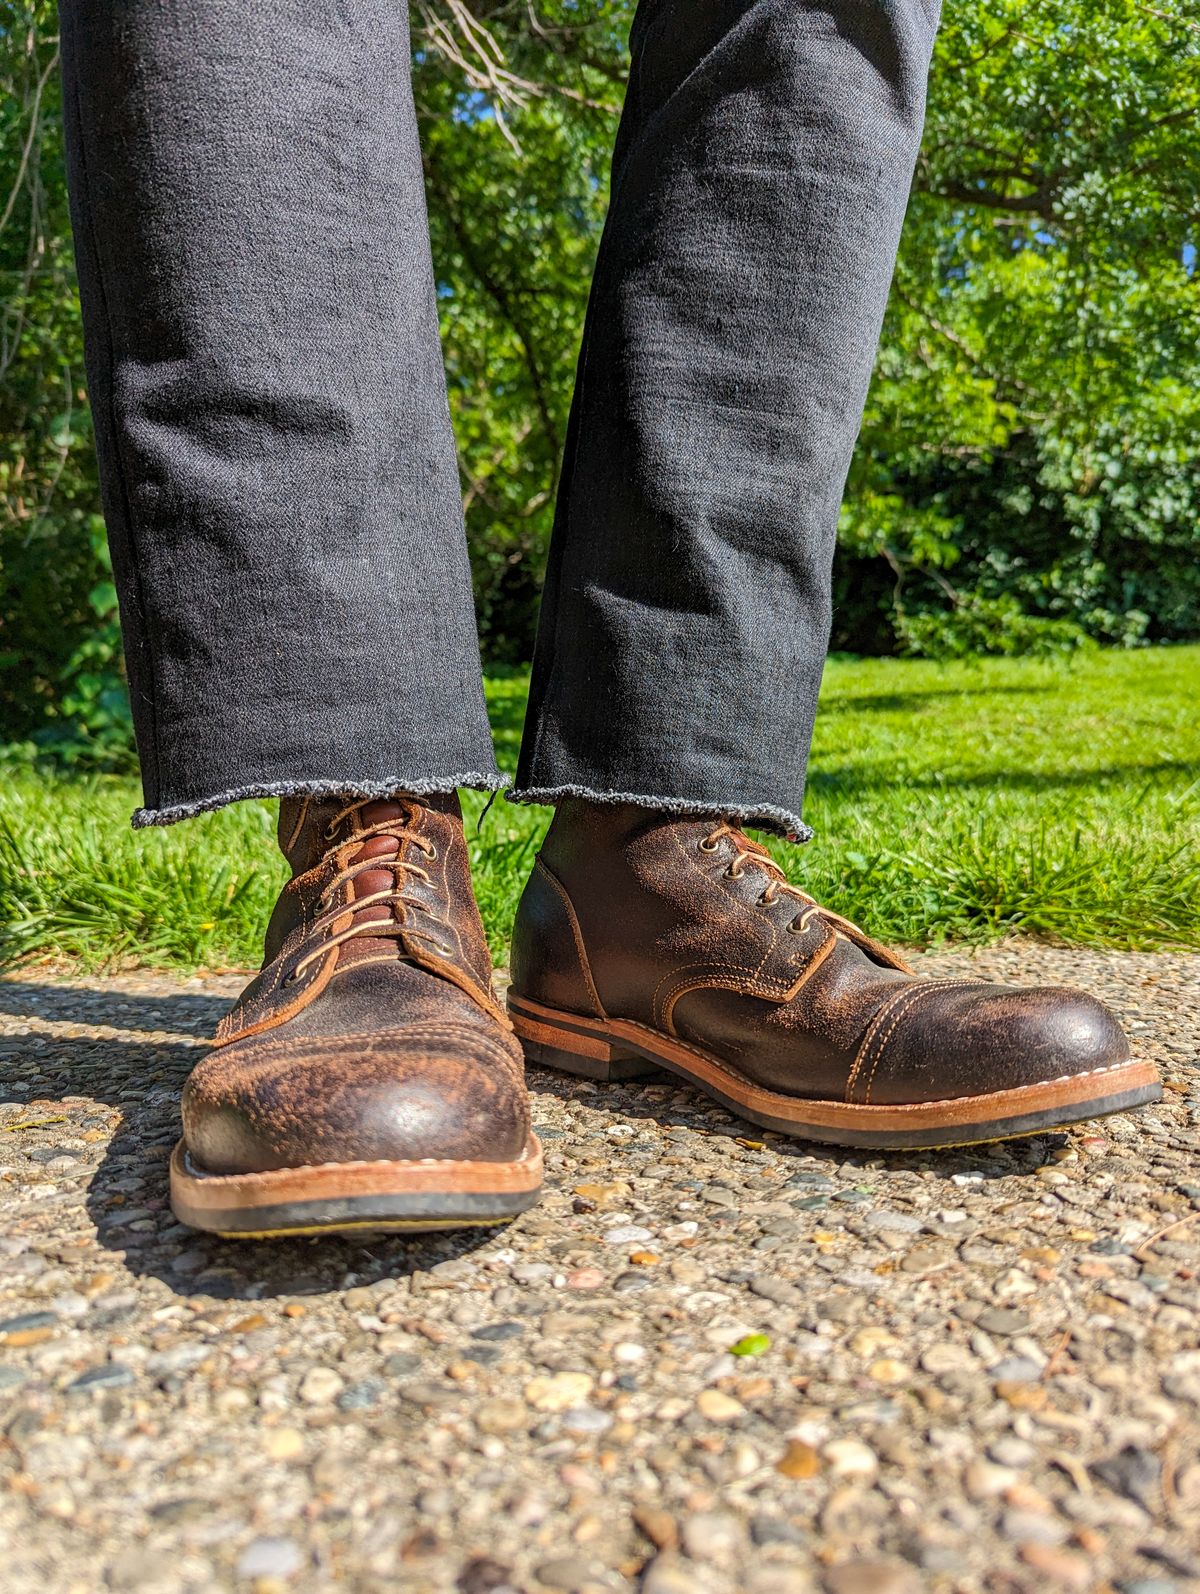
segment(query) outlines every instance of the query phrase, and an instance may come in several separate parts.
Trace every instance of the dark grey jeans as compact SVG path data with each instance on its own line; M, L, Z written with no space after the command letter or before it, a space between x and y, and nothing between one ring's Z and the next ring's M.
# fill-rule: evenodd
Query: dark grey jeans
M484 711L456 464L441 361L403 5L387 0L61 0L69 169L93 411L146 794L135 824L166 823L245 796L320 791L366 794L501 786ZM614 157L612 201L588 309L516 788L517 800L551 802L567 793L732 815L800 836L805 767L830 622L830 572L837 514L875 350L920 133L937 0L642 0L631 35L632 72Z

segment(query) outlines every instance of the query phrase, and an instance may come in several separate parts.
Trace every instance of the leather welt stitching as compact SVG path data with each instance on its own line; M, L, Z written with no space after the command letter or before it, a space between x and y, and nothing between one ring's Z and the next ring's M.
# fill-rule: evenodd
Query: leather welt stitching
M782 1000L780 992L755 989L759 973L738 964L710 961L690 965L683 970L675 969L663 977L655 991L652 1007L656 1022L661 1022L661 1027L667 1028L666 1013L683 988L702 988L705 978L715 987L740 991L745 994L761 996L765 1000ZM722 971L737 977L736 981L722 975ZM670 985L660 1004L660 993Z
M298 838L309 813L312 801L312 794L305 794L301 802L295 824L284 848L285 852L290 853Z
M594 1005L596 1015L602 1018L608 1017L594 982L581 931L573 905L565 889L539 855L534 862L534 870L540 870L561 901L571 930L576 952L588 991Z
M217 1045L222 1046L239 1039L282 1025L304 1009L324 988L332 974L338 948L331 948L324 960L313 964L314 974L310 977L302 975L298 983L300 988L292 1001L248 1024L242 1022L236 1030L220 1036ZM267 996L275 993L278 985L278 974L270 990L260 993L249 1006L249 1013L253 1013Z
M856 1076L873 1053L865 1087L864 1104L869 1104L875 1076L880 1062L886 1051L887 1044L901 1019L927 996L954 986L972 982L949 979L924 982L910 988L885 1005L877 1016L874 1037L869 1047L865 1042ZM891 1021L885 1033L879 1034L880 1025L889 1017ZM850 1100L851 1082L847 1082L847 1100Z
M927 987L906 986L901 988L883 1003L868 1027L846 1083L845 1098L848 1102L852 1100L852 1095L857 1079L871 1048L874 1038L880 1027L890 1015L896 1004L912 994L915 989ZM929 985L939 987L954 981L933 981Z
M865 1104L869 1106L874 1082L880 1061L885 1056L888 1043L903 1017L921 1004L922 999L933 993L932 988L928 986L918 986L908 994L908 1000L894 1004L891 1016L891 1022L885 1031L881 1033L874 1047L874 1055L867 1075L863 1099Z

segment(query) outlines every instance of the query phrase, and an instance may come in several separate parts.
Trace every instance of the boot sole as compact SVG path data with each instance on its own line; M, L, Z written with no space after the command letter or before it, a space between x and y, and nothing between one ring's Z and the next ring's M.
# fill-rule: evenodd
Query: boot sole
M521 1158L506 1162L435 1160L330 1163L243 1174L209 1175L192 1161L182 1140L175 1148L170 1165L171 1209L181 1223L228 1238L259 1239L371 1230L417 1232L503 1224L538 1202L542 1185L542 1147L532 1132Z
M901 1105L862 1105L785 1095L759 1086L716 1056L641 1024L619 1019L595 1020L549 1008L509 993L508 1011L529 1062L601 1082L635 1079L664 1069L687 1080L743 1119L787 1136L849 1147L902 1150L966 1146L1037 1134L1158 1101L1163 1093L1157 1071L1151 1063L1130 1060L1088 1072L983 1095Z

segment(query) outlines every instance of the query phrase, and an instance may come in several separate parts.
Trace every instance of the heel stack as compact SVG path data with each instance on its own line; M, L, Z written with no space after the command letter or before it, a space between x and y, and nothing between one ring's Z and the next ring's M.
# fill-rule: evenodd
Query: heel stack
M631 1051L628 1047L597 1032L554 1022L556 1015L542 1009L535 1015L510 1002L508 1012L528 1062L600 1082L620 1081L657 1075L662 1072L654 1062Z

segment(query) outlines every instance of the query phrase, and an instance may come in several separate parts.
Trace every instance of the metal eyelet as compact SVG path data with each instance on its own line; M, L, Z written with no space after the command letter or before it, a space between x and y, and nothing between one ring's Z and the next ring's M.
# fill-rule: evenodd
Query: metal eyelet
M421 846L421 850L428 861L436 861L438 857L438 850L435 844L422 842Z
M724 876L732 880L739 880L742 878L744 871L736 869L732 862L724 871Z
M697 841L697 847L699 851L706 853L715 853L719 844L707 837Z
M787 933L794 935L799 935L807 933L808 925L797 926L797 921L793 920L786 927Z

